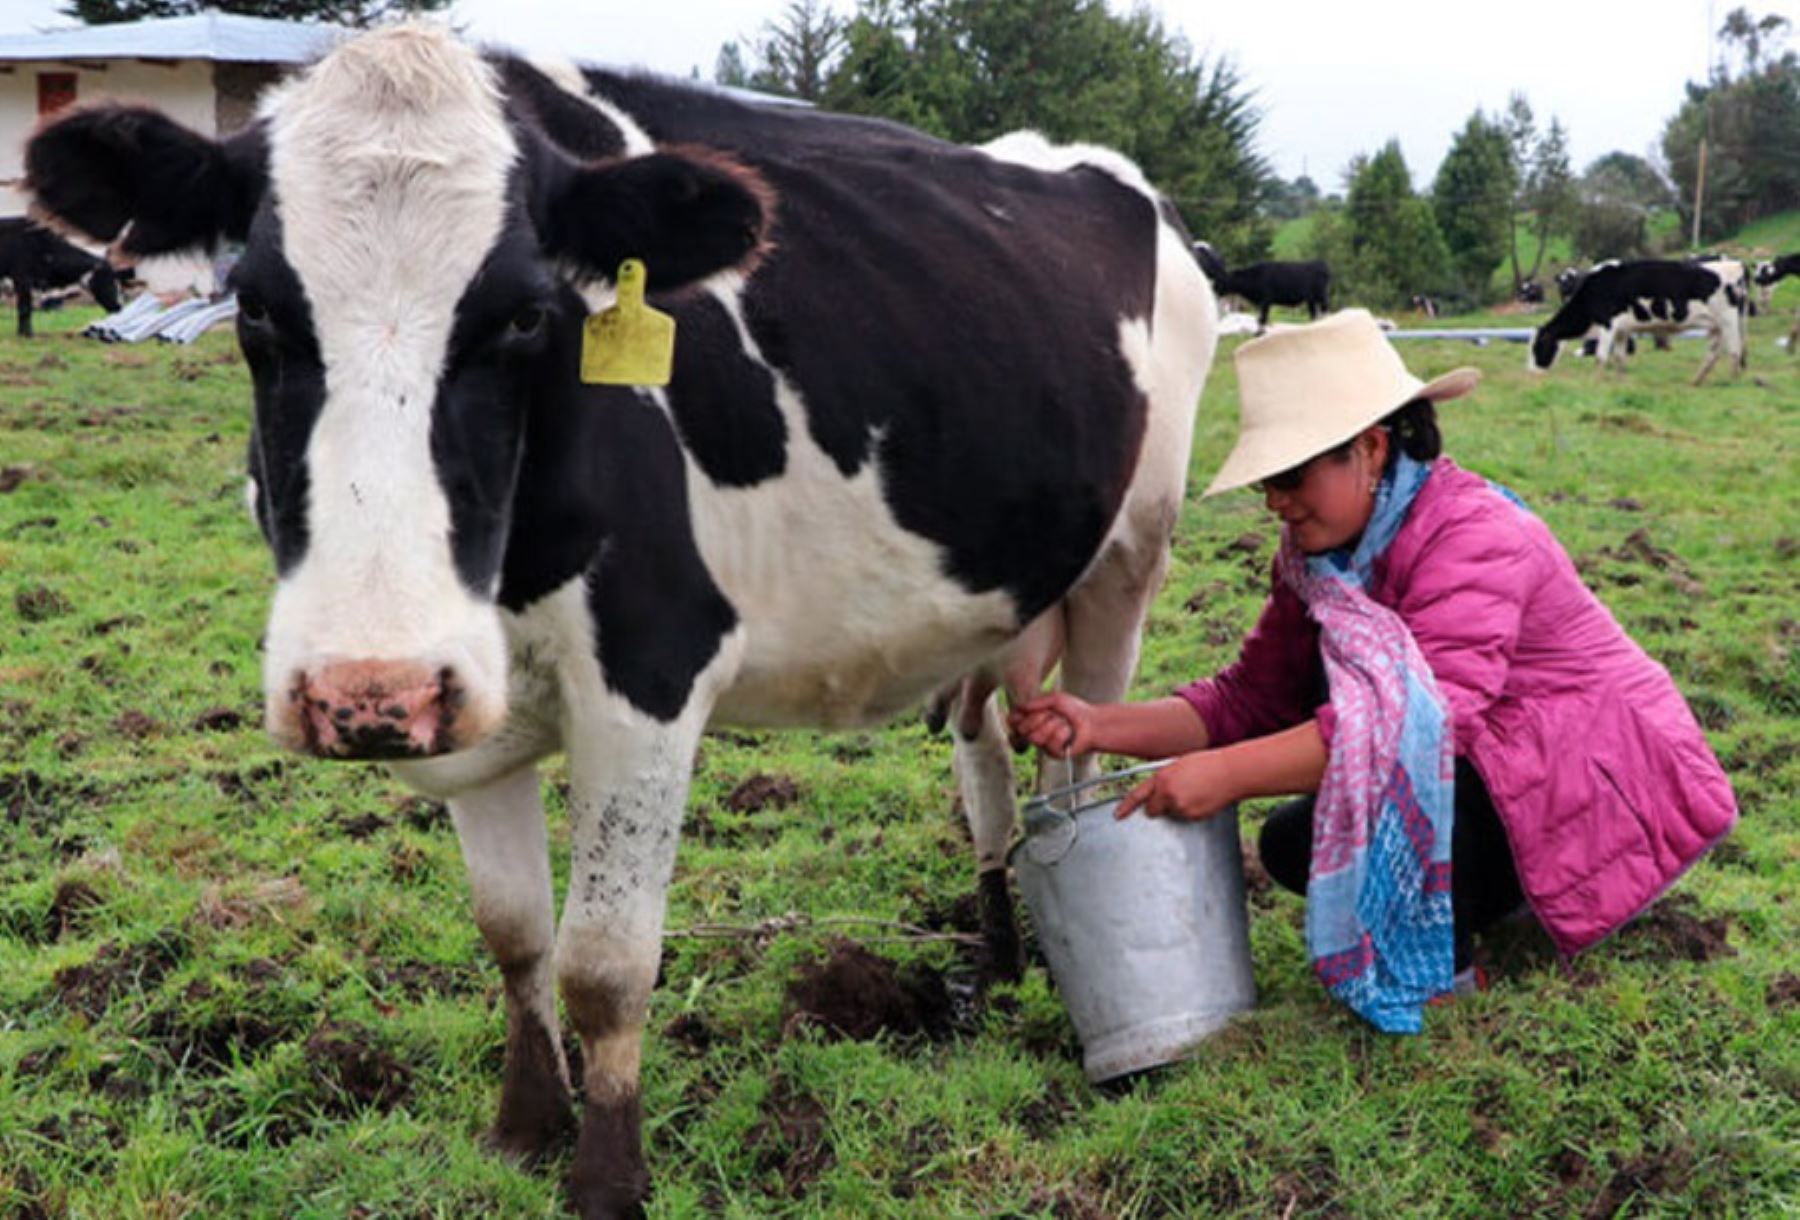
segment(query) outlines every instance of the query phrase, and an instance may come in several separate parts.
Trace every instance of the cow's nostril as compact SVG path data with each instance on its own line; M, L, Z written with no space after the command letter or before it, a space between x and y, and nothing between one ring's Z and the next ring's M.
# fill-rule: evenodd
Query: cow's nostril
M407 714L406 708L398 704L393 704L386 707L382 710L382 715L388 719L397 720L403 720Z
M354 713L353 709L347 706L340 706L331 713L334 720L341 724L347 723L353 718Z

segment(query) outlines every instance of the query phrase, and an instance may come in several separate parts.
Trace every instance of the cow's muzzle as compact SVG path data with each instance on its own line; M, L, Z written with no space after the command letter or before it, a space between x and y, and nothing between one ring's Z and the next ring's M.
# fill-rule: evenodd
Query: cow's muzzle
M467 698L454 670L404 662L352 661L329 663L313 671L296 673L288 693L304 751L320 757L369 760L428 757L453 751L469 743L459 740L459 722Z

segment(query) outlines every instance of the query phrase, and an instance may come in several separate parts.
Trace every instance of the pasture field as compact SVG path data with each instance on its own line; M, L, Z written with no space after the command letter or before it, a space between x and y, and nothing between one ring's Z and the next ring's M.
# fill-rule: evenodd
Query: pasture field
M1572 360L1534 378L1518 345L1408 344L1404 355L1422 377L1473 362L1488 375L1481 391L1444 409L1451 454L1519 491L1551 524L1620 620L1677 676L1735 782L1742 827L1633 927L1568 965L1527 925L1490 942L1492 989L1431 1012L1419 1038L1380 1036L1325 998L1304 962L1301 904L1251 868L1252 935L1261 1005L1187 1063L1108 1094L1085 1085L1068 1022L1040 963L1021 985L970 998L970 952L955 940L889 940L885 924L776 927L781 916L860 917L942 933L971 930L973 877L943 741L913 722L888 731L829 735L716 732L705 739L673 892L670 926L763 926L762 934L670 938L651 1014L643 1093L656 1216L1773 1216L1800 1209L1800 362L1773 348L1777 325L1759 320L1749 377L1689 389L1698 346L1640 354L1621 379ZM43 338L0 341L0 1217L503 1217L558 1215L563 1159L526 1171L485 1155L478 1140L497 1098L504 1033L499 979L479 943L448 818L376 769L284 757L260 733L258 650L272 566L242 504L248 377L228 334L189 348L101 346L69 334L91 314L40 314ZM1198 500L1236 425L1228 343L1202 402L1192 488L1135 689L1147 697L1229 661L1266 593L1274 529L1252 493ZM561 765L545 774L559 888L567 843Z

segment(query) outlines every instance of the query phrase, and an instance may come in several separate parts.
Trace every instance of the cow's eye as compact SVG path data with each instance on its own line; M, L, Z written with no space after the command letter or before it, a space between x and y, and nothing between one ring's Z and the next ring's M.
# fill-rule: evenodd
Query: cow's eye
M508 326L508 337L515 339L528 339L534 337L543 330L547 315L545 310L538 306L528 306L520 309L513 315Z

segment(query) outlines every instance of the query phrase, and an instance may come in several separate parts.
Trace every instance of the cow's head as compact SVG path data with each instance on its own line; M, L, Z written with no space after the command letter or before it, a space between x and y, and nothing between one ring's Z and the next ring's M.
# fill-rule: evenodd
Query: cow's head
M278 741L322 755L360 758L428 755L468 747L496 729L506 714L506 654L497 602L532 403L572 392L584 306L569 280L606 283L626 256L645 260L652 290L678 287L753 259L769 221L767 196L756 177L726 158L694 150L576 163L510 117L492 69L441 30L405 25L350 40L266 100L255 126L222 142L200 136L147 109L115 105L79 110L39 130L27 148L27 175L40 211L113 247L120 260L243 241L235 272L239 339L255 385L255 428L251 447L255 516L274 553L278 582L266 635L265 688L268 727Z
M102 264L90 272L85 278L85 286L97 302L109 313L117 312L123 307L119 283L119 275L112 267Z
M1551 368L1558 354L1561 342L1548 325L1537 329L1530 345L1527 365L1528 371L1545 372Z
M1781 278L1777 271L1776 265L1771 261L1762 261L1757 265L1753 277L1754 282L1760 286L1766 286L1773 285Z

